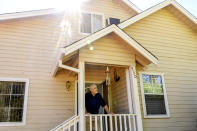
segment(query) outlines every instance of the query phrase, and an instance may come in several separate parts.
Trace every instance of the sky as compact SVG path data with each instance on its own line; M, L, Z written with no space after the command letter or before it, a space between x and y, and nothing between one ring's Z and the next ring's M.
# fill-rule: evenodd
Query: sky
M1 0L0 9L0 14L7 13L18 12L32 10L37 10L41 9L54 8L58 7L57 3L62 3L58 1L63 1L61 0ZM164 1L162 0L129 0L132 2L138 7L143 10L144 10L153 6L158 3ZM197 17L197 0L177 0L177 2L178 2L195 16ZM74 1L72 0L64 0L67 1Z

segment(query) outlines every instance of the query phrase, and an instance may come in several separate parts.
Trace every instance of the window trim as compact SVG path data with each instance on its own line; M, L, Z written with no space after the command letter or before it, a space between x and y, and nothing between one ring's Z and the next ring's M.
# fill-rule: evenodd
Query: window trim
M104 28L106 24L105 23L105 18L104 13L95 12L85 11L81 11L81 15L83 13L91 14L91 22L92 23L92 15L101 15L103 20L102 21L103 27L101 28ZM78 29L80 30L78 30L79 34L84 35L89 35L93 33L91 29L91 32L92 33L87 33L81 32L81 28L80 19L78 23L79 27ZM93 24L92 24L91 24L91 28L92 28ZM80 14L79 13L79 15L80 15Z
M27 106L28 94L29 83L29 79L27 78L4 78L0 77L0 81L4 81L17 82L25 82L25 89L24 100L23 113L23 117L21 122L0 122L0 126L24 126L26 123Z
M164 78L164 73L160 73L146 72L139 72L140 78L140 84L141 90L142 102L143 108L144 118L169 118L170 116L169 108L168 103L167 95L166 90ZM162 115L149 115L147 114L146 105L144 92L143 83L142 74L153 75L160 75L162 77L163 91L165 106L166 110L166 114L164 115L160 114Z

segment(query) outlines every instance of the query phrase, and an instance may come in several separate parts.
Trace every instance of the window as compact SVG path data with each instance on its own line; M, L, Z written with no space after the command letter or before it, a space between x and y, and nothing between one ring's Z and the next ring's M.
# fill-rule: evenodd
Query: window
M86 13L82 13L81 16L80 31L82 33L93 33L103 28L104 26L104 21L103 23L104 18L103 20L103 15L96 14Z
M144 117L147 118L156 118L169 117L169 112L167 98L165 87L164 78L163 79L163 74L144 73L140 73L141 90L142 94L143 107L144 113Z
M19 125L23 125L25 124L26 112L27 97L28 83L29 83L28 80L24 79L14 79L0 78L0 125L7 126Z

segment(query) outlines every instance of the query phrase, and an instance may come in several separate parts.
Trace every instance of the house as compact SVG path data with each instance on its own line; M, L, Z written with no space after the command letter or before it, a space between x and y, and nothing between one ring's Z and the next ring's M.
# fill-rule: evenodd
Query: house
M144 11L140 11L136 6L126 0L90 0L82 5L81 12L67 12L51 9L5 14L0 15L0 126L0 130L5 131L45 131L50 130L55 131L78 130L80 131L96 129L120 131L189 131L196 131L197 107L197 24L196 18L174 0L167 0ZM113 114L85 115L85 93L91 83L96 83L99 91L103 96ZM104 112L101 107L100 112Z

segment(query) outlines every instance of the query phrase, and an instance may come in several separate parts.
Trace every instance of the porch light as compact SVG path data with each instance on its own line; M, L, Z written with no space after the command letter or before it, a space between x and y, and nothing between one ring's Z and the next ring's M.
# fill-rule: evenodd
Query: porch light
M109 67L107 65L106 74L106 85L109 86L110 84L110 74Z
M71 82L69 81L67 81L66 84L66 90L69 91L70 91L71 86Z
M90 51L94 50L94 46L92 45L90 40L87 40L87 43L89 47L89 50L92 50Z
M94 50L94 46L92 45L90 45L89 48L89 50L92 50L90 51Z

